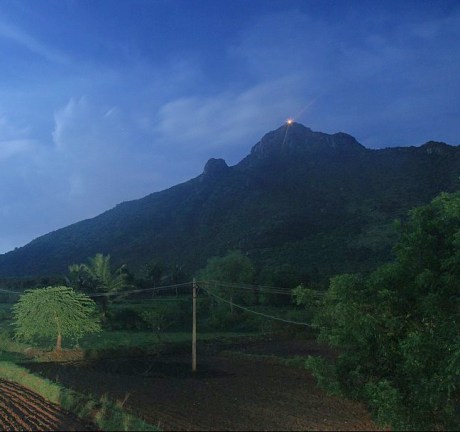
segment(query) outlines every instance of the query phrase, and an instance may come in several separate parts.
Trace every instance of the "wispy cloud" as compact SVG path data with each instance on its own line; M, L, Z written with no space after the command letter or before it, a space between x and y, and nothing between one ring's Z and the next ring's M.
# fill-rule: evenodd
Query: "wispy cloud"
M296 77L287 76L280 79L274 79L242 89L227 91L217 94L200 97L196 96L184 97L165 103L160 109L157 116L158 121L157 131L162 140L169 142L188 151L203 151L208 154L225 149L228 155L237 149L240 157L244 155L241 145L245 146L247 151L249 145L253 144L260 138L260 134L283 123L285 119L294 113L299 111L306 101L295 93L295 89L299 83Z
M22 29L13 25L7 23L0 19L0 37L8 40L19 46L20 46L26 49L30 52L43 58L53 63L61 64L65 64L69 62L68 56L57 50L45 44Z
M239 42L231 48L232 55L245 61L253 75L255 81L269 82L292 74L299 77L296 86L286 86L285 100L303 99L317 101L299 120L316 129L332 132L342 130L353 134L367 146L376 147L421 143L429 139L442 139L452 142L458 141L458 127L454 127L452 115L445 114L458 112L458 106L452 95L459 95L460 51L455 48L460 34L460 15L457 11L444 18L415 14L408 19L399 20L385 16L374 16L371 21L365 22L359 16L344 18L343 22L310 17L296 10L261 17L250 29L242 31Z
M0 162L6 161L17 155L22 154L26 152L30 152L34 146L34 142L31 140L19 139L17 140L0 141Z

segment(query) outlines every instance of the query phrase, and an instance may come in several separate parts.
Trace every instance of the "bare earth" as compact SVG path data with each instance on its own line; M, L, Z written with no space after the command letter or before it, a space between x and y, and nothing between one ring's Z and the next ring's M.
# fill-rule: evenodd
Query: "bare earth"
M57 431L61 430L72 431L81 431L96 430L72 414L49 402L39 395L15 383L0 379L0 430L7 431L17 431L21 430L34 431Z
M222 353L216 350L202 348L198 360L198 372L191 374L190 357L187 353L151 358L145 357L101 360L62 364L52 363L27 365L29 369L53 380L57 379L65 386L86 394L91 393L99 397L106 394L113 400L118 400L130 411L149 422L166 430L378 430L363 406L355 402L327 395L316 387L314 378L305 370L286 366L262 359L243 358ZM320 353L323 349L311 341L262 341L264 342L243 343L231 348L243 352L256 354L301 355Z

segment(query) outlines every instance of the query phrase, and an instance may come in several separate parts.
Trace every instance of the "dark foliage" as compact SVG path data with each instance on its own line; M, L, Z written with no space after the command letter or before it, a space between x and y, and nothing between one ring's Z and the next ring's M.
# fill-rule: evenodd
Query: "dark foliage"
M380 267L368 277L346 274L332 278L329 290L317 315L316 322L320 328L320 338L340 351L335 364L329 364L318 358L310 358L308 363L322 384L330 390L365 400L373 411L381 424L396 430L458 430L460 423L460 304L460 193L439 195L431 204L411 210L409 220L401 226L402 235L397 245L395 262Z

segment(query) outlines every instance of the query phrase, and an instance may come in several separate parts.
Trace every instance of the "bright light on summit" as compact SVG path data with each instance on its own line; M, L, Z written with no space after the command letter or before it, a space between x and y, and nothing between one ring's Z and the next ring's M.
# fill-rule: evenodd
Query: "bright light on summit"
M293 124L294 120L290 118L288 119L287 119L286 123L289 125Z

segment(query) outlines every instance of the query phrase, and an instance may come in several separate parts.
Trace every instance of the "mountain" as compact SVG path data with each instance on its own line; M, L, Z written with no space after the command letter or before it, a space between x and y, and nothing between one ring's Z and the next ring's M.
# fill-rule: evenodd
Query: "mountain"
M83 262L98 252L111 255L114 264L126 263L130 269L137 270L153 257L183 265L191 273L204 265L209 257L224 254L229 250L240 249L253 259L259 269L285 266L313 277L325 277L339 272L369 270L389 258L396 234L392 222L397 218L403 218L409 209L428 202L440 192L457 190L459 186L460 148L432 141L418 147L390 148L375 150L366 148L346 133L327 134L313 131L297 122L268 133L253 147L249 155L235 166L228 166L223 159L210 159L198 177L163 191L151 194L141 199L122 203L98 216L66 227L37 238L25 246L0 256L0 276L48 275L66 273L68 264Z

